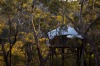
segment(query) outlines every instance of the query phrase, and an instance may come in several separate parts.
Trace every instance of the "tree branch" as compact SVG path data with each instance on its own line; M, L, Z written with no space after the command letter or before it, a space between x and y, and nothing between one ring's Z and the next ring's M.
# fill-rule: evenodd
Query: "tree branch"
M88 30L91 28L94 23L96 23L97 20L100 19L100 14L95 20L90 23L90 25L89 25L84 33L85 34L87 34Z

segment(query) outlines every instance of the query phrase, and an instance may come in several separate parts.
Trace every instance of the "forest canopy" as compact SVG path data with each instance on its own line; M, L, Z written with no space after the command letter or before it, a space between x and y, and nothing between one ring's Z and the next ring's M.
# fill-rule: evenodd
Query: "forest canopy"
M0 66L100 66L100 0L0 0ZM59 27L64 28L62 27L66 27L65 29L69 29L67 27L69 25L74 28L76 32L84 38L82 39L75 39L77 38L62 40L60 37L60 40L59 40L55 38L59 38L59 35L53 39L49 39L48 35L48 31L49 32ZM81 46L80 47L70 48L71 47L63 48L65 47L57 48L53 48L49 46L47 46L47 43L54 44L56 44L54 42L63 42L61 43L67 42L68 45L74 45L78 42ZM65 50L65 54L63 53ZM61 30L62 32L63 30L63 29ZM69 40L69 42L66 41Z

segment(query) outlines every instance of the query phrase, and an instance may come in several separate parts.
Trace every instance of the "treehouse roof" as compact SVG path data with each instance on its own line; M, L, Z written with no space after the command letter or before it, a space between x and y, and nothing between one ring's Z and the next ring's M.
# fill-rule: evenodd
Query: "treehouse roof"
M82 39L84 38L80 35L79 34L72 26L68 25L69 26L62 26L55 29L47 33L50 40L51 39L52 39L56 36L66 35L67 38L77 38Z

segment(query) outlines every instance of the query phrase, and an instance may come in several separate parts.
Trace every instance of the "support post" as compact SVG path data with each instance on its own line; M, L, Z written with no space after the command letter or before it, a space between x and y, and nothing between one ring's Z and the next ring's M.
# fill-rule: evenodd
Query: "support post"
M77 66L80 66L80 62L79 61L80 57L79 50L81 49L77 48Z
M64 48L62 48L62 66L64 66Z

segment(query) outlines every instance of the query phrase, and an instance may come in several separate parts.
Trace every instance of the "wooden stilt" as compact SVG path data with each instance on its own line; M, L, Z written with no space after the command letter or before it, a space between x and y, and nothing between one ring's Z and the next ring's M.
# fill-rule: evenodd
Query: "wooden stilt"
M50 47L50 58L49 56L50 59L49 66L52 66L52 52Z
M64 66L64 48L62 48L62 66Z
M80 66L80 62L79 61L80 57L79 52L79 48L77 48L77 66Z

